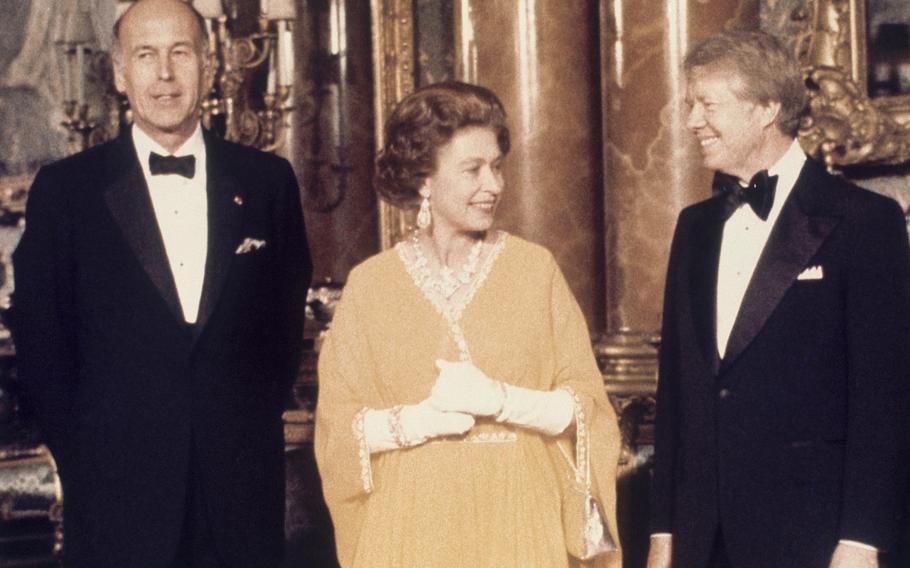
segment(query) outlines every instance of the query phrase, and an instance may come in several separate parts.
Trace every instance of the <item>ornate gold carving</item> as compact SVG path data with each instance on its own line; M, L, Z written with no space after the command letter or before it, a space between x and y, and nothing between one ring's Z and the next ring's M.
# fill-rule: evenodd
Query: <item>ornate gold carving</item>
M254 109L246 106L249 102L243 88L250 72L258 68L278 51L279 33L265 16L259 19L259 31L245 37L232 37L228 30L228 16L221 16L216 21L215 27L210 35L210 50L212 58L219 63L220 72L216 77L219 89L217 97L212 95L203 102L203 123L210 128L213 115L224 115L226 119L226 139L271 152L282 148L286 142L288 126L288 115L294 110L290 87L284 84L270 85L262 95L263 109Z
M796 10L792 16L803 28L795 43L796 55L805 68L809 98L809 113L801 125L799 135L802 146L809 153L823 160L830 170L835 166L864 163L895 164L910 160L910 97L882 97L870 99L867 93L865 14L865 0L808 0L805 8Z
M8 447L0 449L0 520L8 522L26 519L45 518L52 523L54 530L53 554L60 555L63 550L63 494L55 460L45 445L34 447Z
M0 177L0 216L6 217L8 216L17 219L24 215L27 198L28 190L34 178L34 172L31 172L14 176Z
M384 123L395 103L414 90L414 14L411 0L371 0L375 96L376 138L378 148L382 146ZM413 226L415 213L380 201L379 213L381 244L382 249L388 249L405 237Z
M653 428L658 365L657 348L659 337L655 334L623 332L609 335L594 344L595 355L604 378L605 389L617 414L623 440L620 465L630 465L636 462L636 446L653 443Z
M287 410L283 413L285 443L288 445L297 445L313 442L313 432L315 417L312 411L301 409Z

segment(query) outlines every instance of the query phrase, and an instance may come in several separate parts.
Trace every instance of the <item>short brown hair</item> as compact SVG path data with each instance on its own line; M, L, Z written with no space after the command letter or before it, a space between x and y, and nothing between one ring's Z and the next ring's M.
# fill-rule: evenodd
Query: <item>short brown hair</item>
M779 129L786 135L796 136L800 118L804 112L806 99L804 79L798 63L795 58L779 39L767 33L759 31L729 30L712 35L695 46L685 58L684 68L687 75L700 68L727 68L734 72L742 82L743 88L739 96L763 104L775 101L781 104L780 116L777 123Z
M397 104L385 124L383 148L376 158L375 188L381 197L394 205L405 206L416 204L424 180L435 171L438 149L450 141L458 130L469 127L489 128L494 131L500 151L504 154L508 153L510 145L509 132L503 105L493 92L483 87L462 82L448 81L425 86L410 94Z

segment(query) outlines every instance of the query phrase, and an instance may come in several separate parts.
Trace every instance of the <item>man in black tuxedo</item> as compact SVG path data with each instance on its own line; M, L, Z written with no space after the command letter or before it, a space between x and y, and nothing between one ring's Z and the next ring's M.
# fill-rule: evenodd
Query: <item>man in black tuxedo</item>
M877 552L892 545L900 493L906 484L908 392L910 380L910 250L903 212L893 200L857 188L806 157L794 139L804 100L803 78L793 58L777 39L760 32L722 32L697 45L686 59L688 127L698 139L706 167L716 170L716 196L684 209L679 218L670 255L664 308L657 408L653 519L649 568L737 567L742 568L837 568L878 566Z
M211 84L213 72L202 18L186 3L176 0L141 0L131 6L115 27L114 71L116 86L129 98L134 124L117 139L40 169L30 192L24 235L14 255L16 285L10 317L23 387L57 463L65 494L65 563L77 567L265 567L279 564L283 546L284 476L282 411L299 362L305 297L311 271L297 184L290 165L283 159L219 139L200 128L200 105Z

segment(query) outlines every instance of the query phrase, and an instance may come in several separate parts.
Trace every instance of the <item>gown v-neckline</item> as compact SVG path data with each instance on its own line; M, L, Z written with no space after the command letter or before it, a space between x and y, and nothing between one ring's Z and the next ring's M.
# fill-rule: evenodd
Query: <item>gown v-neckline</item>
M454 300L444 297L436 291L425 274L421 274L415 253L407 248L410 241L401 241L395 247L396 251L412 281L422 295L446 321L453 338L459 348L461 360L469 361L471 357L460 323L463 315L478 291L482 288L497 258L504 248L509 234L504 231L497 231L496 239L466 291Z

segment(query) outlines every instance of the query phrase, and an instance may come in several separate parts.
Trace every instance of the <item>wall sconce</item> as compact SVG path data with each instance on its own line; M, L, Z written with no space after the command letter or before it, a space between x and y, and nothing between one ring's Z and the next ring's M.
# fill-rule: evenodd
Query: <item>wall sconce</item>
M89 147L93 131L99 126L97 122L89 119L89 106L86 96L86 71L97 53L95 49L96 41L90 13L81 6L77 6L63 31L62 37L57 41L63 60L63 107L65 118L62 124L69 132L71 144L83 149Z
M205 18L209 44L209 51L214 63L215 76L212 89L202 104L203 125L220 133L227 139L268 151L274 151L284 146L287 136L289 115L294 109L291 99L294 74L293 22L296 18L295 0L260 0L258 30L244 37L235 33L236 0L191 0L192 5ZM59 42L63 59L64 79L64 126L69 130L71 139L83 149L116 135L119 125L129 121L115 118L104 128L89 118L92 114L86 95L87 73L90 56L94 62L95 37L89 12L78 8ZM266 64L266 78L265 87L258 92L250 87L251 81ZM117 4L118 17L132 4L133 0L119 0ZM122 109L118 103L113 108Z
M225 138L268 151L273 151L285 145L288 127L288 115L294 108L290 101L294 77L294 53L292 23L296 18L295 0L260 0L259 31L244 37L235 37L232 33L231 19L226 14L221 0L193 0L194 7L206 18L209 36L210 53L215 62L216 72L213 91L203 105L203 124L212 129L214 117L223 117L225 122L224 132ZM243 89L248 77L267 62L267 77L265 91L261 93L262 108L253 109Z

